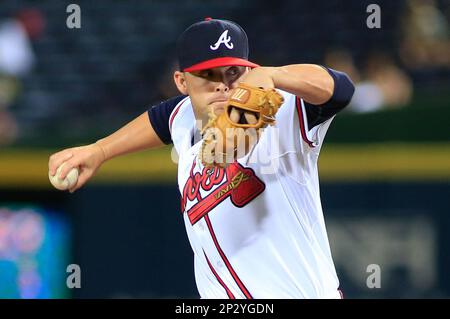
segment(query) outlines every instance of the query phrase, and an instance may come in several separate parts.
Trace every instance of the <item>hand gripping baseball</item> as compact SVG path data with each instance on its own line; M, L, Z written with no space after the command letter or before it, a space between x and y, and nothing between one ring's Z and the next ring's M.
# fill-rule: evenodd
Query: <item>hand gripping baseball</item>
M274 89L266 89L254 87L240 82L238 87L234 90L222 114L216 115L213 110L209 114L209 121L202 131L203 142L199 154L200 161L207 167L212 167L216 166L223 167L249 152L250 147L258 140L262 128L275 124L275 116L279 108L284 102L283 97Z

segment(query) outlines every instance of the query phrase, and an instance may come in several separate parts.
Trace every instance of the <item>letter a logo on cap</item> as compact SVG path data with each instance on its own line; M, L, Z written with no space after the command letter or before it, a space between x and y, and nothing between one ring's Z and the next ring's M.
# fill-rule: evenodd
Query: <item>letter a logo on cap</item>
M210 49L213 50L217 50L221 44L223 44L229 49L233 49L234 45L230 42L231 40L231 36L228 36L228 30L225 30L221 35L217 41L214 45L210 45Z

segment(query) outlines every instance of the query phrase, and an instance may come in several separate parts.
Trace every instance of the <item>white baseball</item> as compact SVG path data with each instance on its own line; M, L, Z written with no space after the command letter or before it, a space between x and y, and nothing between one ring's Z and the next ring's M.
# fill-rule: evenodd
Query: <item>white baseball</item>
M63 164L59 166L54 176L51 176L50 171L49 174L49 179L51 183L56 189L61 190L65 190L69 189L74 186L77 182L79 174L79 172L78 168L72 168L64 179L61 179L59 176L61 171L65 164L64 162Z

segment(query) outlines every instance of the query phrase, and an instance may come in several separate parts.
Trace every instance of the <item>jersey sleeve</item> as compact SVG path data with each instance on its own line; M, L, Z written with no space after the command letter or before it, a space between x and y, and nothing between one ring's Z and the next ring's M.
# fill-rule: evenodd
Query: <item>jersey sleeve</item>
M317 160L328 129L336 114L341 110L349 103L354 91L353 85L344 73L336 71L330 69L329 71L335 82L334 92L330 100L322 105L314 105L307 103L302 99L290 93L283 91L279 91L283 95L285 101L276 115L276 122L275 126L269 129L266 139L271 157L271 162L275 164L283 173L291 177L300 183L306 183L317 176Z
M160 139L166 144L171 144L172 140L169 125L170 120L170 116L174 109L186 96L182 95L164 101L149 108L147 112L152 126L154 130Z

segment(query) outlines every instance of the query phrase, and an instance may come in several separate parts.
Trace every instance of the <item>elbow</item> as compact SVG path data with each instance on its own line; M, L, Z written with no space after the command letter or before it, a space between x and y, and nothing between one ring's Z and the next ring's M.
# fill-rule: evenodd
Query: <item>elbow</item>
M331 78L331 81L324 86L323 89L323 94L326 98L325 97L325 101L329 101L332 97L334 93L335 88L334 79Z
M309 96L305 96L305 100L309 103L315 105L323 105L332 98L334 91L335 84L333 78L329 76L318 79L314 81L309 81L307 82L309 89L310 87L310 92Z

